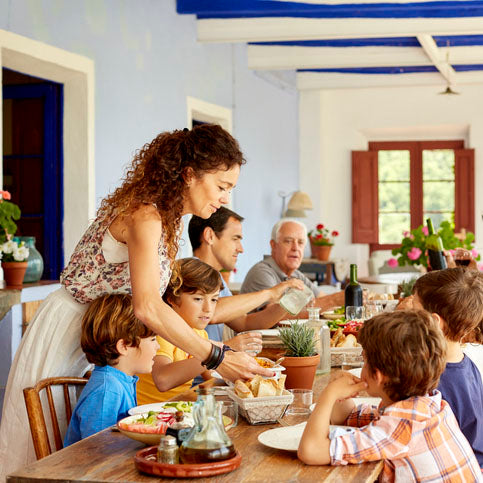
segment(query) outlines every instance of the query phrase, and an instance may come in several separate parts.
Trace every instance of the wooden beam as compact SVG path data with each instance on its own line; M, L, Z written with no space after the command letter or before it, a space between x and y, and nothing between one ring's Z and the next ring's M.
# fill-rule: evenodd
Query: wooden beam
M408 66L433 65L420 47L377 47L373 46L367 47L313 47L248 45L248 68L262 70L328 68L361 67Z
M448 57L447 52L443 52L439 49L431 35L425 34L419 34L417 38L428 57L444 78L448 84L453 84L455 81L456 75L455 71L448 61Z
M207 19L197 20L197 32L198 40L204 42L245 42L268 41L310 40L337 38L372 38L377 37L416 36L421 34L436 35L475 35L483 33L483 17L435 18L292 18L285 17L278 18L263 18Z

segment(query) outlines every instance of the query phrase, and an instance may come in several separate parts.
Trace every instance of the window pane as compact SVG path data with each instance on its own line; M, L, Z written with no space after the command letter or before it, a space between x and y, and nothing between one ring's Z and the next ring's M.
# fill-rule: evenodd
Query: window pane
M408 182L397 183L393 182L385 183L379 183L379 212L389 212L400 211L409 212L410 208L410 186Z
M438 230L442 221L449 221L450 223L454 223L454 212L434 213L426 213L425 211L424 216L424 222L429 217L432 219L434 227L436 231Z
M454 210L455 196L455 185L454 181L450 182L440 182L435 181L431 182L423 182L423 211L440 211L453 212Z
M378 152L378 177L379 181L397 180L400 181L409 181L410 169L410 156L408 150L382 150Z
M379 243L382 244L401 243L402 237L402 232L410 230L410 217L409 213L399 213L395 214L379 214Z
M434 150L423 150L423 181L432 180L454 180L454 166L455 162L454 151L449 149L439 149Z

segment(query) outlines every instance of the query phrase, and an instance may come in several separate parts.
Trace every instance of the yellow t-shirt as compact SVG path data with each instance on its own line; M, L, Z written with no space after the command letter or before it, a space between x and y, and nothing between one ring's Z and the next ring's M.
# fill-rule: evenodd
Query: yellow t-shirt
M162 392L158 391L155 385L151 374L137 374L139 378L137 385L137 401L139 405L165 401L177 395L190 389L193 379L192 379L179 386L175 387L168 391ZM157 341L160 347L156 355L166 357L173 362L185 360L189 357L186 352L170 343L157 335ZM205 339L208 339L208 335L205 329L192 329L196 334Z

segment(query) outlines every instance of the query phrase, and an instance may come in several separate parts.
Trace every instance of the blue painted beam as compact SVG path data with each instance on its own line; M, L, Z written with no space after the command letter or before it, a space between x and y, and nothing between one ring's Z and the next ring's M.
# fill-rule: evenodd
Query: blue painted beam
M218 19L241 18L274 17L331 18L447 18L470 17L483 17L483 0L417 2L397 4L391 3L325 5L306 3L278 1L256 0L177 0L177 13L182 14L196 14L198 19Z
M438 72L438 70L435 66L431 66L405 66L383 67L361 67L339 68L305 69L298 69L297 72L328 73L360 74L365 74L369 75L378 74L386 74L390 75L399 74L417 73ZM483 64L453 64L452 66L456 72L475 71L479 71L483 70Z
M405 66L383 67L345 68L308 69L298 69L297 72L329 73L365 74L400 74L415 73L438 72L438 70L435 66L431 66Z
M307 40L262 42L250 42L249 45L270 46L287 46L310 47L368 47L372 46L409 47L421 47L416 37L384 37L382 38L365 38L343 39ZM434 40L439 47L456 46L466 46L483 45L483 35L460 35L456 36L433 36Z
M357 47L380 46L407 47L421 47L416 37L385 37L383 38L371 38L349 39L308 40L300 41L284 41L262 42L250 42L249 45L272 46L288 46L311 47Z

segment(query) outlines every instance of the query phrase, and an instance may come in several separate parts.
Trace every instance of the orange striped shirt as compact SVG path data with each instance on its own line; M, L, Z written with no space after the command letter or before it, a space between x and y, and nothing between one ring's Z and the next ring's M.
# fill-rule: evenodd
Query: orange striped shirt
M441 399L441 393L437 390L430 396L408 398L378 410L375 406L363 404L354 409L345 423L359 429L333 438L330 445L332 465L358 464L369 461L384 460L384 468L379 481L388 482L398 481L405 482L434 481L443 482L483 482L482 473L469 443L461 432L455 417L448 403Z

